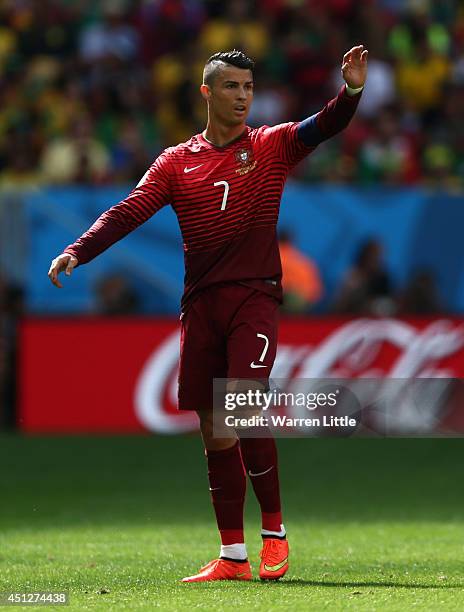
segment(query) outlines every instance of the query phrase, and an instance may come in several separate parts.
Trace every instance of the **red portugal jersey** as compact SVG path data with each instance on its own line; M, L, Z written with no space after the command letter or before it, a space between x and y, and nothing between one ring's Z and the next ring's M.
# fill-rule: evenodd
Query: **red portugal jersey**
M127 198L103 214L87 232L64 251L76 256L80 265L87 262L148 219L166 204L170 204L176 213L183 238L185 266L185 289L181 304L183 312L201 290L216 283L238 282L253 286L281 298L281 268L276 231L280 202L286 178L291 168L316 147L303 144L297 133L298 123L291 122L272 127L246 128L240 137L223 147L214 146L200 134L194 136L187 142L165 150L154 162L137 186Z

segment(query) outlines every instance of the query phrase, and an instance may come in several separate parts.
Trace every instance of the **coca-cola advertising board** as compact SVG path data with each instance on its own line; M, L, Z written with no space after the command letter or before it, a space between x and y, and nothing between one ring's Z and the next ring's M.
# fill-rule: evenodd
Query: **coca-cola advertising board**
M22 321L20 338L18 425L22 431L33 433L177 433L197 430L197 416L189 412L179 412L176 407L180 325L175 320L82 318L78 319L29 319ZM464 321L450 318L424 319L324 319L283 319L279 329L279 345L272 377L279 380L310 379L464 379ZM444 407L435 407L434 419L414 425L422 435L442 432L458 434L464 433L464 409L460 410L462 393ZM411 433L411 414L402 431L401 414L398 423L399 433Z

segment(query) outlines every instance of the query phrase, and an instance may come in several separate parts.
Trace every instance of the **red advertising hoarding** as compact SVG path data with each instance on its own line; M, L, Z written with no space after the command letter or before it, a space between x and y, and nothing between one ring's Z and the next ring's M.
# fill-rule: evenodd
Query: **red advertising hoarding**
M175 433L197 429L197 419L195 414L176 411L177 377L179 349L179 323L172 320L83 318L79 319L25 319L21 325L18 425L23 432L82 433L139 433L148 432ZM279 348L272 376L279 379L298 378L464 378L464 321L450 318L408 320L388 319L330 319L287 319L280 323ZM464 432L464 421L459 412L452 417L454 431Z

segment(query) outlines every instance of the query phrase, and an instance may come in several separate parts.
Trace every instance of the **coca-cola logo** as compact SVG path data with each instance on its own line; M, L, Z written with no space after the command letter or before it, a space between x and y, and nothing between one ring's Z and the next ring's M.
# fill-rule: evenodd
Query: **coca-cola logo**
M419 329L410 323L393 319L358 319L335 327L326 337L317 343L305 343L304 332L300 344L280 343L271 377L280 379L297 378L312 379L335 378L390 378L399 379L422 378L452 378L461 375L452 364L446 364L446 359L454 355L464 347L464 326L448 320L436 320ZM194 413L167 410L167 402L175 406L177 395L177 372L179 356L179 332L168 336L154 351L145 364L136 383L135 396L136 413L140 421L148 430L165 433L177 433L195 430L198 426L198 419Z
M367 319L359 319L347 323L337 328L317 346L279 347L272 375L277 378L285 378L297 376L301 378L356 377L374 378L379 377L401 378L420 377L453 377L456 373L440 368L439 360L455 353L464 346L464 327L447 320L434 321L421 330L406 322L392 319L373 320ZM390 365L380 352L388 345L397 349L397 354ZM297 351L295 360L295 347Z

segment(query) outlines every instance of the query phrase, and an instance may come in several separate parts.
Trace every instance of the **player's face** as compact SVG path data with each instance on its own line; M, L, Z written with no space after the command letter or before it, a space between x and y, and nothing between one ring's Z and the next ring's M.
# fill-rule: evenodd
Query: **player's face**
M216 76L212 85L209 89L209 94L208 99L211 116L215 118L222 123L229 126L239 125L245 122L248 115L253 98L253 79L251 71L246 69L242 69L232 66L225 66Z

